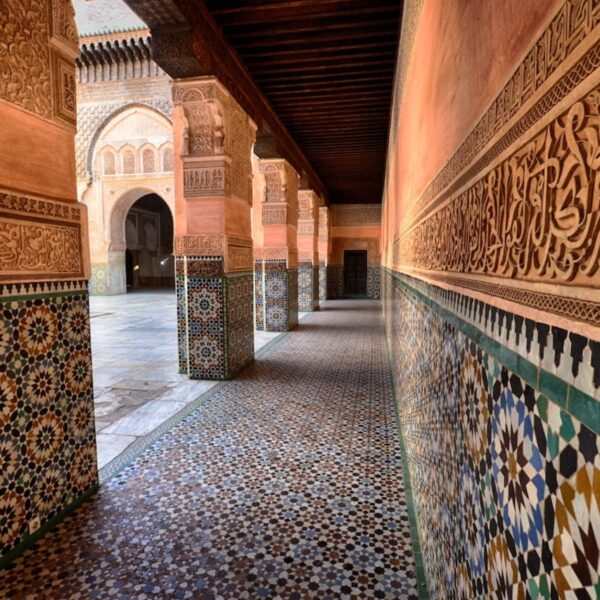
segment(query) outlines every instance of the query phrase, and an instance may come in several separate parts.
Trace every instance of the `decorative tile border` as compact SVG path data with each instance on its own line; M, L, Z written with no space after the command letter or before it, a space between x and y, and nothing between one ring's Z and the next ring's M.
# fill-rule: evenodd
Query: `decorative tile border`
M445 292L406 277L386 271L384 304L401 424L407 455L425 568L432 598L595 598L600 591L598 546L600 531L596 525L600 502L600 451L598 402L553 380L545 383L544 368L533 369L514 352L474 326L469 317L487 309L463 297L448 297ZM508 316L493 315L491 306L486 318L496 323L501 333ZM466 313L456 314L443 299L465 307ZM536 344L535 335L527 335L525 326L522 336L543 352L543 344ZM536 332L543 330L542 324L533 324ZM597 403L593 411L589 400Z

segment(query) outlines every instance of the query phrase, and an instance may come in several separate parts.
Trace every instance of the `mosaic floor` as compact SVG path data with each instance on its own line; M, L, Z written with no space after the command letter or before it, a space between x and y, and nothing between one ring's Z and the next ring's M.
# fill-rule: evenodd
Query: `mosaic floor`
M305 317L297 330L282 337L237 380L217 386L195 410L143 450L126 468L103 485L101 491L0 575L0 597L13 598L75 599L101 598L290 599L417 599L414 563L380 306L376 301L330 301L324 310Z
M215 381L193 381L178 373L175 307L176 297L173 291L153 291L111 296L91 296L90 301L93 368L98 459L101 468L118 456L136 440L146 435L215 385ZM255 331L255 352L260 350L280 334Z

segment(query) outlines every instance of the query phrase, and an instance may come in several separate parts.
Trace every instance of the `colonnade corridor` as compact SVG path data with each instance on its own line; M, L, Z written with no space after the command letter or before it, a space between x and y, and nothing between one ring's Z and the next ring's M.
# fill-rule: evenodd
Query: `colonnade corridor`
M156 598L237 599L250 598L320 599L419 598L402 466L402 459L380 301L368 300L333 301L303 319L297 330L282 336L263 357L241 372L236 380L219 384L198 407L140 451L130 464L103 483L98 492L0 574L0 588L8 598Z

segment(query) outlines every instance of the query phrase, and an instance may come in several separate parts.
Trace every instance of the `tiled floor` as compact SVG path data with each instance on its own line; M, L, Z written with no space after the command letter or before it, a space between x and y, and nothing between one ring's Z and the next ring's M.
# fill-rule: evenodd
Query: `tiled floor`
M101 469L139 438L146 435L215 385L215 381L193 381L178 373L175 304L175 294L170 291L155 291L113 296L94 296L90 298L91 325L98 459ZM255 331L255 350L256 352L281 334Z
M6 597L55 599L98 598L297 599L417 599L415 574L394 409L379 302L373 301L338 301L305 318L297 331L284 336L236 380L219 385L196 409L151 443L123 470L102 486L101 491L0 575L0 588Z

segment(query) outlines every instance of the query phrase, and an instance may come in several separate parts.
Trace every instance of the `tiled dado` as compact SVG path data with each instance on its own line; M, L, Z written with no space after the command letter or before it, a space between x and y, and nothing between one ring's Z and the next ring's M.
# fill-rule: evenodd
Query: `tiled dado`
M384 271L384 309L401 426L407 455L423 559L432 598L497 598L594 599L600 594L600 402L593 398L598 382L598 354L596 342L510 314L466 297L408 277Z
M89 291L90 295L106 295L108 292L108 264L91 264L91 277L89 281Z
M325 262L319 262L319 303L327 301L327 267Z
M343 298L344 294L344 270L342 265L330 265L327 267L328 273L327 282L328 298L334 299Z
M277 260L256 260L255 269L255 303L257 327L271 332L288 331L296 327L298 323L298 270L287 268L287 261L283 259Z
M0 285L0 567L24 545L96 487L97 476L87 282L83 281ZM34 529L37 518L43 529Z
M299 310L304 312L318 310L319 308L319 270L318 266L314 267L312 261L299 261L298 276L298 300Z
M380 277L381 267L378 265L368 265L367 274L367 294L368 298L375 299L380 299Z
M178 337L180 371L187 374L192 379L228 379L252 360L254 355L253 292L253 273L224 274L222 256L187 256L176 258L176 278Z
M344 267L340 265L331 265L327 267L327 277L326 281L328 297L333 299L340 298L344 298L345 294L344 287ZM367 297L371 299L380 299L381 295L381 281L381 267L378 265L368 265L367 272Z

